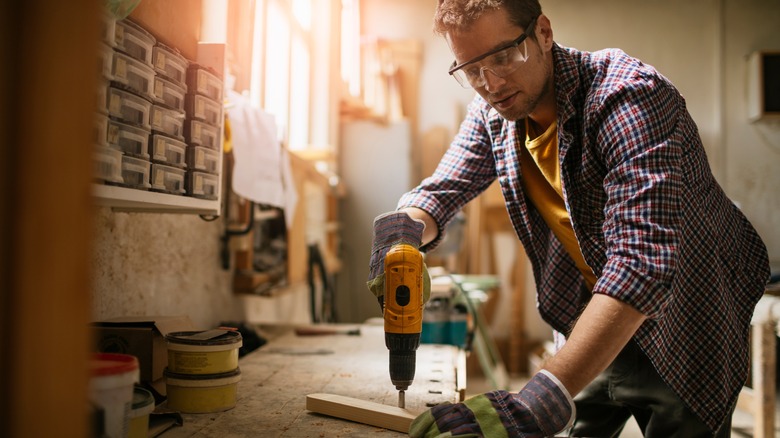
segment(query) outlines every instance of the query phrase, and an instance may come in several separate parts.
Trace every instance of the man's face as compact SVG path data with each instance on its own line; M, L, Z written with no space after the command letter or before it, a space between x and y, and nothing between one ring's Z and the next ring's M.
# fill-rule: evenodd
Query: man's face
M525 61L515 61L510 72L504 75L497 60L506 59L506 52L499 53L497 58L489 56L472 64L468 64L463 67L464 71L468 70L477 83L473 86L480 95L507 120L516 120L530 116L539 109L539 105L554 104L552 98L552 72L551 61L548 62L549 50L543 50L542 46L548 47L549 43L541 45L535 38L527 38L518 47L509 50L520 51L519 59L523 58L523 50L525 50ZM512 23L503 8L485 13L468 28L447 33L446 38L458 64L472 60L513 42L526 30ZM540 25L538 21L531 31L535 36Z

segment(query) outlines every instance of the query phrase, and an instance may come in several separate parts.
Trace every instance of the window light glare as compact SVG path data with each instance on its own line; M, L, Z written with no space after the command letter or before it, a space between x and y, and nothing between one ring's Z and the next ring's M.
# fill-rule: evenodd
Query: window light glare
M311 4L311 0L293 0L292 5L293 14L298 22L304 29L309 30L311 27L312 11Z

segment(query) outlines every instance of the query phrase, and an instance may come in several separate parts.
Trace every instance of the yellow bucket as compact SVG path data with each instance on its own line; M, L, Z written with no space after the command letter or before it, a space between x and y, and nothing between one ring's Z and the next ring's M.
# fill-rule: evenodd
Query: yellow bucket
M168 408L184 413L209 413L225 411L234 408L236 404L237 384L240 380L240 368L231 372L214 375L192 375L172 373L168 370L164 370L167 394L167 404Z
M129 427L128 438L147 438L149 430L149 422L150 414L155 410L155 400L153 394L149 391L141 387L135 386L134 391L132 409L129 416Z
M169 333L166 337L168 353L168 370L173 373L193 375L200 375L217 374L231 372L238 368L238 350L242 345L242 338L239 332L227 330L210 330L201 332L195 331Z

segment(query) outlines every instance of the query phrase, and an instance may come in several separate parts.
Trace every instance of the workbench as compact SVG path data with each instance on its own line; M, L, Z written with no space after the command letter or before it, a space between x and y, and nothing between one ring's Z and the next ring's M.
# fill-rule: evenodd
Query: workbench
M183 425L172 428L160 435L164 438L195 437L232 437L362 437L378 435L384 437L402 437L406 434L310 412L306 408L306 396L315 393L335 394L397 407L398 393L390 381L388 366L388 352L384 342L383 326L365 324L356 326L331 326L337 328L359 328L360 335L335 334L327 335L299 336L290 328L260 348L238 360L242 378L237 387L237 406L229 411L210 414L182 414ZM416 376L413 383L406 392L406 410L420 413L430 406L444 401L459 402L465 391L465 361L462 350L450 345L422 344L417 352Z

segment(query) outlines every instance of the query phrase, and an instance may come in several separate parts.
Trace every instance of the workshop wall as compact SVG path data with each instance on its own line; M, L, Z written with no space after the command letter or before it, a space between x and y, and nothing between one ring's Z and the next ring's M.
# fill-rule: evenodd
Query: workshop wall
M224 226L221 219L211 222L204 221L196 215L116 212L104 207L98 209L95 219L92 271L93 285L93 318L97 320L120 316L161 315L189 315L197 328L211 328L220 322L242 317L242 306L232 292L232 271L221 269L219 254L220 235Z

